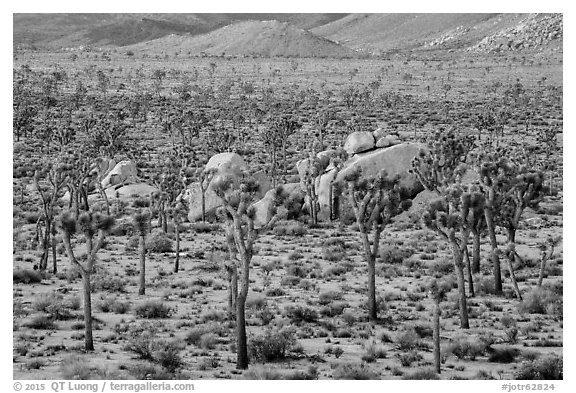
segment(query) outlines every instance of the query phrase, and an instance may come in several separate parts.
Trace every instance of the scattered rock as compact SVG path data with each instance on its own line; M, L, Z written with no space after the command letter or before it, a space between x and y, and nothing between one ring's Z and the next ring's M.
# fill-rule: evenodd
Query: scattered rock
M373 149L375 146L375 140L373 134L370 132L354 132L348 136L344 145L344 150L349 154L355 154L367 151Z

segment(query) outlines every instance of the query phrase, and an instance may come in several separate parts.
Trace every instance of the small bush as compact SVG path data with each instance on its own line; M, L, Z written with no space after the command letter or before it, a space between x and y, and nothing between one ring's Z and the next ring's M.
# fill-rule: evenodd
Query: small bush
M474 360L485 352L486 348L486 344L479 342L473 342L468 339L464 338L457 338L446 347L445 353L449 354L450 353L455 355L459 359L467 359Z
M33 270L27 269L18 269L13 271L13 283L21 283L25 284L40 283L42 280L42 275L38 272Z
M136 315L140 317L150 319L154 319L169 318L172 312L172 309L161 302L152 300L153 301L148 301L136 307L135 310Z
M215 333L209 332L208 333L204 333L200 338L200 346L202 349L209 350L214 349L218 341L218 337Z
M161 253L170 252L173 250L173 241L169 238L167 234L162 231L155 231L150 234L146 240L146 249L151 252L157 253Z
M318 314L314 309L297 305L299 306L288 306L285 310L285 314L291 321L293 324L300 325L304 322L312 323L310 322L316 322L318 318Z
M563 380L563 359L555 355L549 355L549 356L535 360L522 363L519 370L516 372L515 377L518 380Z
M421 344L420 338L416 332L413 328L410 328L405 330L398 335L396 339L396 344L398 344L401 350L406 351L410 350L417 349Z
M283 329L278 331L273 331L269 330L263 335L253 337L249 340L248 349L250 359L256 362L267 362L284 359L288 351L295 347L297 341L293 329Z
M408 367L412 365L412 363L422 360L423 357L419 353L414 350L412 350L406 353L400 354L399 353L398 357L402 366L404 367Z
M519 350L515 348L504 348L500 349L495 349L491 352L488 360L489 362L504 363L510 363L514 362L516 357L520 354Z
M402 378L404 380L439 380L440 378L439 376L434 370L430 369L425 369L423 370L418 370L412 373L404 375Z
M562 315L562 305L563 301L561 296L547 289L541 288L536 288L525 294L522 302L518 306L519 313L543 314Z
M218 231L221 227L217 224L213 224L205 222L198 222L191 224L191 228L194 232L199 233L210 233L214 231Z
M58 328L53 319L50 316L42 314L44 315L39 315L35 316L32 320L23 325L32 329L43 330L53 330Z
M380 379L380 375L367 366L363 363L359 364L357 363L342 363L337 365L333 372L333 378L340 380L371 380Z
M341 292L331 291L326 292L320 293L319 298L319 303L322 305L328 305L336 301L342 300L343 297Z

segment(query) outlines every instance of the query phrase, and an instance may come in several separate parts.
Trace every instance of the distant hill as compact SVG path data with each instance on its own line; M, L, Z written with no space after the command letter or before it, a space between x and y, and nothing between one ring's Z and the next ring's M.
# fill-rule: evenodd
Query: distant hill
M327 24L311 29L314 33L354 49L376 54L384 52L414 50L440 49L455 50L472 48L483 51L492 51L500 49L508 49L507 42L505 47L500 46L501 42L491 45L496 40L491 40L487 37L508 36L510 32L523 31L527 24L533 28L530 35L518 33L516 39L526 39L537 42L536 46L545 46L554 40L561 45L562 39L562 15L536 14L417 14L352 14ZM560 28L559 34L553 38L548 38L548 23ZM539 40L540 35L546 35L543 40ZM540 21L550 19L551 23Z
M203 35L189 36L172 35L158 39L133 45L125 48L138 52L158 53L162 51L166 53L178 52L195 54L247 56L279 57L330 57L337 58L358 56L355 51L337 44L323 37L319 37L308 31L296 27L288 23L272 20L270 21L249 21L235 23Z
M71 47L79 45L118 46L124 46L152 40L173 34L197 35L206 33L240 21L252 20L256 21L275 20L286 22L303 29L310 29L333 21L343 17L348 14L279 14L265 13L195 14L191 13L171 14L139 14L128 13L124 14L13 14L13 41L15 45L33 45L43 47Z
M563 18L561 14L498 14L494 13L474 14L338 14L322 13L313 14L231 13L209 14L182 13L178 14L13 14L13 42L16 47L28 46L55 48L89 46L106 47L133 47L138 50L166 52L173 49L217 55L224 53L233 55L346 57L362 54L380 54L392 52L421 51L463 51L486 52L531 50L543 52L563 49Z

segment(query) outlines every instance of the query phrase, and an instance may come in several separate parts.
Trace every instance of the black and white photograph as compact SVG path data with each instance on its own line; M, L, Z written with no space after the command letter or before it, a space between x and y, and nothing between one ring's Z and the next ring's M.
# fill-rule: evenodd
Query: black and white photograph
M4 250L12 249L12 391L56 391L161 390L201 391L201 381L222 380L230 390L238 380L307 380L306 390L328 380L389 380L398 390L416 380L494 381L487 391L558 390L563 378L563 320L564 235L563 86L563 12L494 13L430 12L387 13L386 4L378 5L380 12L272 12L264 4L248 13L204 12L143 12L133 3L131 12L12 12L12 141L6 140L6 158L12 156L12 229ZM383 391L388 385L382 382L369 388Z

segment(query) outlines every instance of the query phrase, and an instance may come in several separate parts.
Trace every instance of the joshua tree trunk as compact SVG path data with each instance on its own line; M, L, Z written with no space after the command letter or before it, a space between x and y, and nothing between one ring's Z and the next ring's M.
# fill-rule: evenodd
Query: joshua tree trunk
M48 262L49 252L51 244L51 238L50 240L51 234L52 220L45 216L46 228L44 234L44 238L42 241L43 252L41 258L40 265L39 267L41 271L45 271L48 266Z
M478 231L474 231L473 234L473 242L472 263L472 272L475 273L479 273L480 271L480 244L481 246L480 232Z
M106 210L106 214L109 215L110 215L110 204L107 196L100 182L100 180L97 180L96 183L100 194L105 202Z
M168 231L167 222L166 211L165 213L163 206L160 211L160 214L162 218L161 223L162 221L162 231L165 233L169 232Z
M245 305L246 297L242 290L236 300L236 318L237 340L237 362L236 369L244 370L248 368L247 338L246 336L245 313Z
M460 324L461 328L465 329L469 329L468 311L467 306L467 301L465 289L465 285L463 261L463 253L456 242L452 241L451 243L453 252L453 259L457 277L458 288L459 292L460 316Z
M522 301L522 296L515 276L514 267L514 263L517 257L516 253L515 248L508 255L508 265L510 276L513 286L515 292L518 300ZM509 243L515 245L515 236L516 230L513 228L508 228L508 239Z
M434 362L436 371L439 375L441 372L440 345L440 316L441 312L440 305L440 300L435 298L434 303L434 313L433 320L434 324L433 329L434 351Z
M469 293L470 296L473 297L475 296L473 279L471 267L470 256L469 258L468 248L466 247L464 251L466 260L467 273Z
M57 245L56 236L56 229L54 225L53 224L52 231L52 248L53 268L53 274L56 275L57 273L57 262L56 243Z
M140 263L139 286L139 295L144 295L145 293L145 251L146 253L145 246L145 237L140 235L139 240Z
M85 350L90 351L94 351L93 336L92 330L91 295L90 280L91 272L85 270L82 275L83 286L84 300L84 313L85 335Z
M206 217L205 198L205 191L206 191L203 187L201 190L201 208L202 218L202 222L204 222L206 221Z
M375 260L377 249L376 245L379 240L379 232L375 233L374 250L372 250L364 225L359 225L361 238L368 267L368 316L370 322L376 322L377 320L376 288L375 281Z
M176 245L176 251L174 269L174 273L178 273L179 269L180 251L180 241L179 224L179 220L175 219L173 220L175 229Z
M496 237L492 211L487 206L484 210L487 227L491 248L491 256L493 267L493 271L495 287L495 295L502 295L502 282L498 246Z

